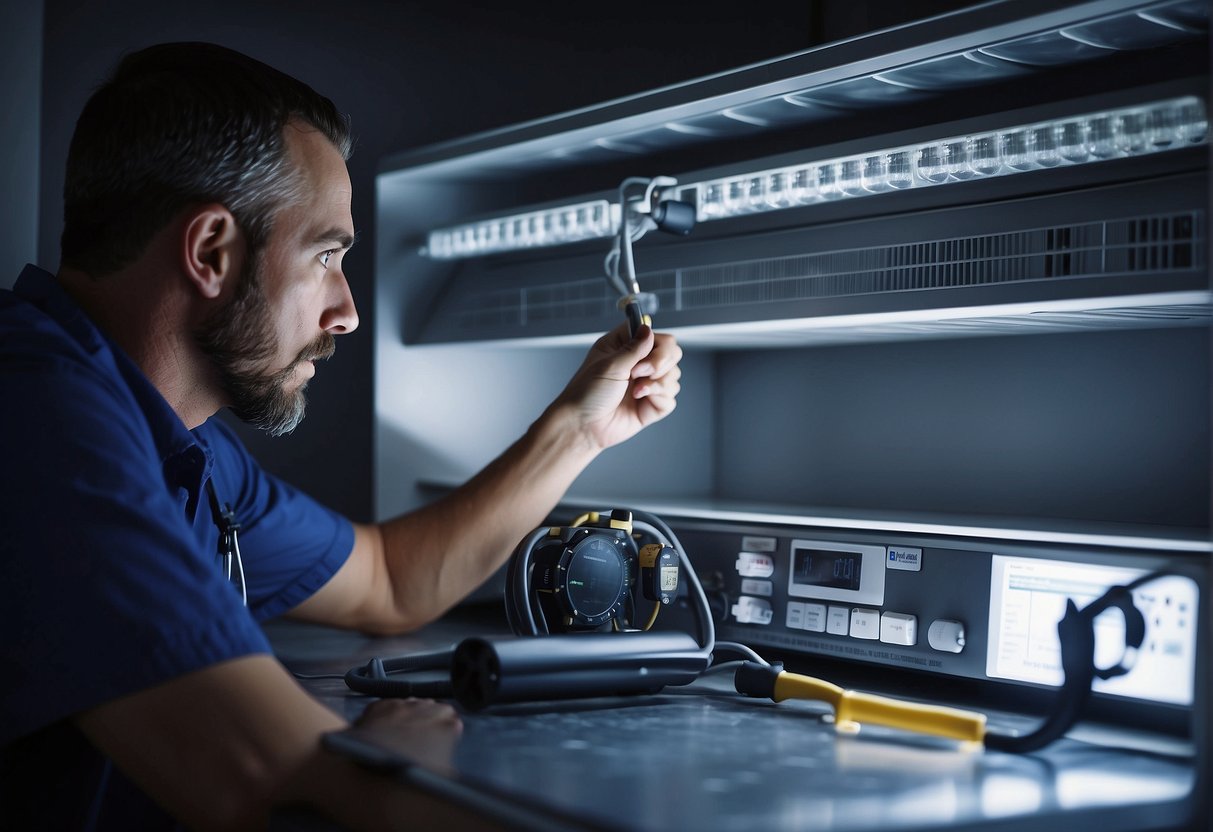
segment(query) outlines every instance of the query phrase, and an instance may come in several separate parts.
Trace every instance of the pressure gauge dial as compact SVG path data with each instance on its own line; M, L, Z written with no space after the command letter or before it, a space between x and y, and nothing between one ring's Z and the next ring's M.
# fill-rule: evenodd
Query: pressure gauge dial
M542 547L534 556L535 569L533 582L540 595L540 601L547 616L557 615L563 625L579 628L594 628L602 625L621 614L630 592L636 556L636 546L626 532L593 528L578 528L565 542ZM549 620L549 628L557 622Z

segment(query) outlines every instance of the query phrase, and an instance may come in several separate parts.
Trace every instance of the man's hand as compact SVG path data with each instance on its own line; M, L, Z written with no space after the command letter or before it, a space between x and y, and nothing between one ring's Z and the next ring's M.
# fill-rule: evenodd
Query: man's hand
M633 340L625 323L603 336L593 345L580 367L552 407L569 406L574 410L580 429L600 450L615 445L631 437L645 427L669 415L675 408L680 385L682 351L672 335L654 333L649 326L641 326Z
M453 706L428 699L409 698L405 699L381 699L371 704L353 726L341 732L356 740L379 749L387 750L438 773L451 773L453 753L462 733L462 722Z

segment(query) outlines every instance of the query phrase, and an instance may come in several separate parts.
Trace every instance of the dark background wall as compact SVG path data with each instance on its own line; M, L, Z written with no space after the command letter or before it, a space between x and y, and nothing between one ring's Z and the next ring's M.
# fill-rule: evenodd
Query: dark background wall
M14 108L6 114L6 135L15 137L0 175L12 195L4 239L8 272L27 259L54 271L58 264L63 164L75 119L87 96L125 52L163 40L210 40L244 51L310 83L350 114L358 142L349 166L355 190L354 217L363 239L346 258L346 270L365 326L340 341L338 352L312 382L310 415L292 437L274 441L246 429L242 432L254 453L269 467L357 520L371 517L372 423L373 182L379 158L393 152L600 102L808 48L813 45L968 4L954 0L895 4L849 0L750 0L744 3L572 3L349 0L345 2L217 0L202 4L168 0L45 0L44 4L4 0L7 54L1 91ZM30 225L37 219L37 250ZM13 218L26 217L25 231Z

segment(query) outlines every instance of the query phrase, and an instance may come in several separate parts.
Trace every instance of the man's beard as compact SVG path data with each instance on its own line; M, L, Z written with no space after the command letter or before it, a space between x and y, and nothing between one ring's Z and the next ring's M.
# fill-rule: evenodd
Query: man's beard
M241 283L236 295L225 308L209 316L194 333L195 341L216 370L233 412L244 421L277 436L291 432L302 420L306 410L305 382L292 392L286 391L286 384L294 376L297 366L306 361L331 357L335 349L334 337L326 332L300 351L296 359L283 369L273 371L271 363L277 355L277 340L274 336L269 305L262 283L260 258L254 255L244 267L240 276Z

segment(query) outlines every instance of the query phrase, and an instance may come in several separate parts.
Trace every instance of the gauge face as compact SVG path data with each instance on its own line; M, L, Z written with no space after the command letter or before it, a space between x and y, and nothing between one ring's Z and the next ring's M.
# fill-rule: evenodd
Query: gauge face
M624 560L612 538L592 535L576 546L568 568L566 584L568 602L577 615L590 619L602 616L610 611L618 601L624 589L626 576Z

